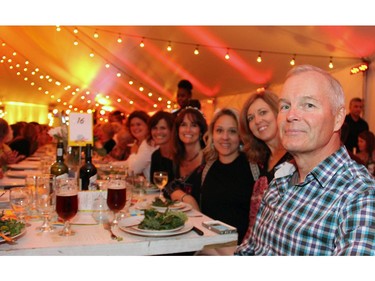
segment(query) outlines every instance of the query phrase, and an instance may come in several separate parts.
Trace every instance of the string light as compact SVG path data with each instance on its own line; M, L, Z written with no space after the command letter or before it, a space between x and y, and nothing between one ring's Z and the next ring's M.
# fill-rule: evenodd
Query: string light
M96 30L93 36L94 38L98 39L99 38L99 34L97 32Z
M122 43L122 39L120 34L117 40L118 43Z
M142 39L140 43L140 47L143 48L145 45L143 39Z
M260 50L258 57L257 58L257 62L260 63L262 62L261 53L261 52Z
M293 57L291 61L290 60L290 65L294 66L295 64L295 56L297 55L293 55Z
M334 66L333 67L332 57L330 57L330 61L328 66L331 70Z
M225 56L225 59L228 60L230 59L229 53L229 49L227 49L227 52Z
M170 41L167 47L167 51L171 52L172 50L171 43Z
M195 56L196 55L199 55L199 52L198 45L197 45L194 51Z

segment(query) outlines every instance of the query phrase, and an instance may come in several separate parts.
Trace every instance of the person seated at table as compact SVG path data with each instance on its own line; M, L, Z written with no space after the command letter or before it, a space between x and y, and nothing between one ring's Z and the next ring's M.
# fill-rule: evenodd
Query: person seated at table
M281 91L279 101L279 111L277 121L282 145L294 158L295 164L286 162L276 171L274 179L263 197L252 232L247 244L238 254L245 255L312 255L316 256L333 255L375 255L375 181L364 166L351 159L340 138L340 131L345 119L345 97L340 83L329 73L319 68L308 65L300 65L289 71Z
M126 125L128 129L135 141L131 147L131 153L126 161L126 165L130 173L134 173L134 175L143 175L149 183L150 179L151 154L158 148L154 143L149 133L148 122L150 117L145 111L141 111L137 110L132 112L127 119Z
M35 124L34 124L30 122L25 125L25 127L23 130L23 135L17 139L13 139L9 144L12 150L18 151L17 152L21 155L25 155L23 156L28 157L35 153L38 147L37 136L38 138L38 132Z
M130 143L133 143L133 138L127 129L124 128L118 132L117 135L117 142L116 144L109 154L106 155L103 160L106 162L111 161L123 161L127 160L130 154L131 148Z
M105 155L106 154L110 153L116 144L116 143L113 138L115 133L114 129L111 123L104 123L97 127L98 130L96 134L97 134L97 141L96 145L99 149L100 145L105 151Z
M151 160L150 175L151 179L150 180L153 184L153 173L157 171L164 171L168 172L168 183L174 180L173 161L173 141L172 134L175 116L173 114L168 112L162 111L158 111L150 118L149 122L150 134L154 142L159 148L152 153Z
M247 240L251 233L263 194L268 189L268 185L274 177L275 169L282 163L293 158L285 149L282 145L278 130L277 122L278 104L278 96L269 90L265 91L253 93L245 102L241 110L240 117L240 122L241 136L244 143L243 151L245 152L250 163L253 177L256 181L253 188L253 193L251 197L248 229L243 243Z
M13 137L13 133L11 128L7 121L4 119L0 118L0 169L9 164L12 164L17 163L25 158L25 156L23 155L19 155L17 151L13 151L7 144L11 141Z
M206 165L203 171L201 193L200 209L202 213L214 219L219 220L237 228L238 236L238 244L241 242L247 230L249 221L250 200L253 190L254 181L246 154L241 151L241 143L238 114L236 110L229 108L223 108L215 114L209 126L208 131L207 144L203 152L206 161Z
M362 131L358 136L358 145L359 151L360 152L355 155L360 158L368 169L371 174L374 175L373 167L375 159L375 138L374 134L370 131Z
M202 171L205 163L203 155L203 149L205 145L203 138L207 130L207 123L203 114L200 110L189 107L181 110L174 122L173 135L174 148L173 159L175 180L169 183L164 189L164 193L167 198L169 197L173 200L184 202L191 204L193 208L199 210L201 181Z

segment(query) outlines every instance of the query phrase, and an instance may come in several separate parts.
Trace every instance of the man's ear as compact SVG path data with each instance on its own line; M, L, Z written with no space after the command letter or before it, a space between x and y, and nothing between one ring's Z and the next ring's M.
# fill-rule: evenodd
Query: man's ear
M345 121L346 113L346 109L343 107L341 107L337 112L335 118L335 122L334 131L338 131L340 130L342 126Z

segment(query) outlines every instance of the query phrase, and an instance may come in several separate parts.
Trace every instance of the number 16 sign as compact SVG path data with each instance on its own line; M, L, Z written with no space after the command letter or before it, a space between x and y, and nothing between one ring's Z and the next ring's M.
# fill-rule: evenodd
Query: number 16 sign
M92 114L70 113L69 116L69 133L68 146L84 146L87 144L93 144L93 118Z

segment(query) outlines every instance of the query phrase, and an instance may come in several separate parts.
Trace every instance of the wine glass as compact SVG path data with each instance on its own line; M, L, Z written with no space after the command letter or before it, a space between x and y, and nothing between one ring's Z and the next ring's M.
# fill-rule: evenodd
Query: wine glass
M58 178L56 186L56 211L58 215L64 222L64 227L59 233L60 236L70 236L76 234L71 228L69 220L73 218L77 214L78 210L78 188L77 179L73 178Z
M113 213L112 227L118 225L118 221L117 216L118 212L124 208L126 203L126 185L125 180L121 179L114 179L110 180L107 186L107 204L109 208Z
M162 198L162 191L168 182L168 173L163 171L157 171L153 173L153 178L154 184L158 187L160 191L159 198Z
M18 218L20 222L25 224L26 226L30 226L30 224L27 224L25 218L29 211L31 200L31 196L30 189L25 187L15 187L10 189L10 203L13 211Z
M41 226L36 229L42 232L50 232L55 229L50 223L50 217L54 210L55 206L55 194L56 176L52 174L44 174L39 176L38 176L36 185L35 189L36 197L36 207L39 212L43 217L43 222Z

